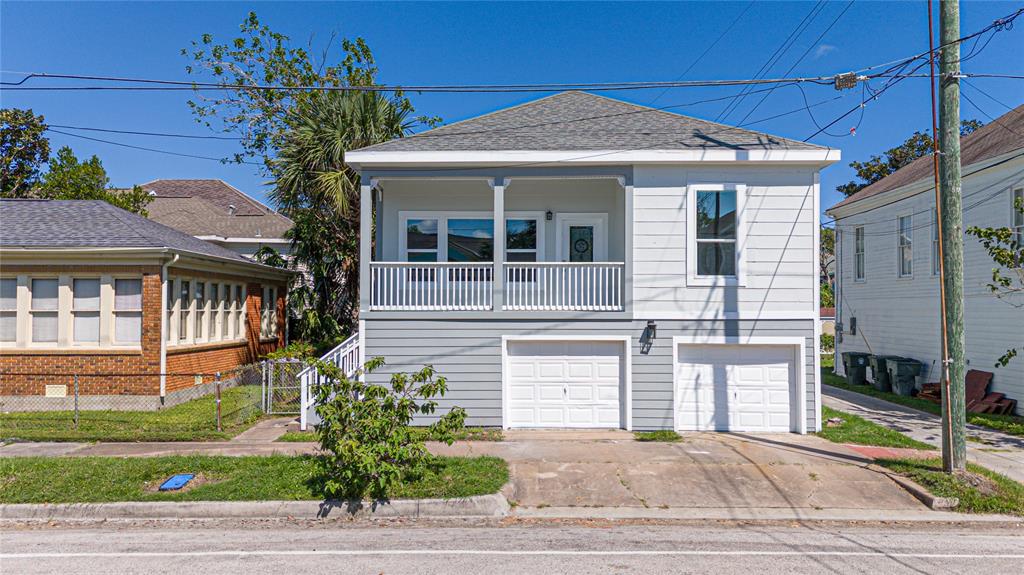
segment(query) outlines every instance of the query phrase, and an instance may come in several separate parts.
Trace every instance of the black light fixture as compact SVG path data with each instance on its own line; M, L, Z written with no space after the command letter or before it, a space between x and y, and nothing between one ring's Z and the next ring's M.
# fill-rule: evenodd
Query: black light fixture
M647 320L647 330L650 341L656 339L657 333L657 328L655 320Z
M548 210L545 214L545 218L547 221L551 221L553 219L553 215L552 211Z

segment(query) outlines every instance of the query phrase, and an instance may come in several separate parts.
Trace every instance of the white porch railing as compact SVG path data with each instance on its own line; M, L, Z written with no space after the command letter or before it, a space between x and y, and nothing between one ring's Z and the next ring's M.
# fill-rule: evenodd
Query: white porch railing
M624 262L573 263L547 262L514 263L505 262L504 310L548 311L618 311L623 309L623 284Z
M492 310L493 292L493 264L485 262L479 263L418 263L396 262L370 262L371 310L438 310L447 311L470 310Z
M362 358L360 335L358 332L322 356L321 360L339 367L346 377L353 377L361 367ZM310 422L314 423L318 421L313 408L314 397L313 388L328 382L313 366L308 366L299 373L298 377L301 387L300 429L306 431Z

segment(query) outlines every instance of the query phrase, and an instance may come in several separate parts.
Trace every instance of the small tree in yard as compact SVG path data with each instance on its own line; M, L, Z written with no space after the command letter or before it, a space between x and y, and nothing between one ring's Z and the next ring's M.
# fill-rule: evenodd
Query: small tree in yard
M432 366L426 366L415 373L394 373L388 385L369 384L364 377L349 378L335 365L314 359L312 365L332 384L319 386L315 391L316 411L321 420L317 430L321 453L318 458L320 477L326 495L333 497L386 499L392 487L405 476L417 474L432 458L423 443L412 434L410 424L416 414L433 415L437 409L436 397L443 397L447 390L446 378L437 376ZM451 444L455 433L464 427L465 413L462 408L454 407L428 427L431 439ZM363 372L369 374L384 364L383 358L374 358L366 363Z
M987 286L993 294L1017 308L1024 307L1024 225L1015 228L1006 227L992 228L984 228L973 226L967 230L967 234L978 238L996 265L993 269L991 281ZM996 367L1004 367L1020 352L1021 347L1010 347L997 361ZM1024 197L1018 197L1014 203L1015 214L1014 222L1024 222Z

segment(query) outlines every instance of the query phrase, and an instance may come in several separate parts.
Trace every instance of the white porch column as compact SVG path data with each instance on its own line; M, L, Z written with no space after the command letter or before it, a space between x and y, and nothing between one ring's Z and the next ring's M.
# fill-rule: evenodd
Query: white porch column
M369 310L371 285L370 276L370 265L372 253L373 189L374 181L363 176L361 180L360 199L360 264L359 309L361 313Z
M634 256L633 252L634 228L634 192L632 178L620 177L619 182L623 189L624 195L624 246L623 295L623 308L626 313L631 314L633 310L633 262Z
M494 229L494 250L493 261L494 265L493 276L493 310L498 311L504 310L504 266L506 231L506 226L504 212L504 203L505 179L501 177L496 177L492 181L494 208L493 206Z

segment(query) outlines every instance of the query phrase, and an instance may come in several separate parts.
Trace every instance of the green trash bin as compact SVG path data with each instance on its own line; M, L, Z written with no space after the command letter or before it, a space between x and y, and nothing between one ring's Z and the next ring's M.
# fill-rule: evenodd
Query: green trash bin
M870 365L872 369L872 387L880 391L889 392L893 389L887 365L887 360L891 359L896 360L905 358L893 355L872 355L869 360Z
M907 358L900 358L896 359L887 359L886 364L893 390L901 396L912 396L915 390L915 378L922 372L923 364L919 361Z
M869 354L858 352L843 352L843 358L847 382L851 385L864 385L866 382L866 370L868 363Z

